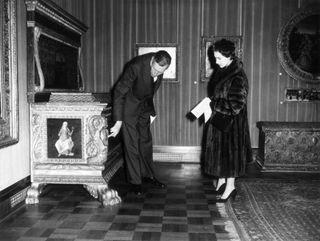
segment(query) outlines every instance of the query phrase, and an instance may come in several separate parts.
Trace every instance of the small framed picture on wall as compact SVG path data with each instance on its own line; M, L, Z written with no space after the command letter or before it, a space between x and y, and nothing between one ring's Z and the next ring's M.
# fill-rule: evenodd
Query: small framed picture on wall
M171 57L171 63L168 69L164 72L163 79L163 80L171 82L178 82L177 60L178 56L177 44L175 43L137 43L136 45L135 54L137 55L141 55L146 54L152 52L156 52L162 50L166 51Z
M213 47L215 42L222 39L226 39L234 42L236 48L235 53L236 51L236 56L241 59L242 57L242 40L241 36L208 36L206 37L202 37L201 40L201 59L200 63L201 81L209 81L210 77L214 71L215 67L215 59L213 53Z

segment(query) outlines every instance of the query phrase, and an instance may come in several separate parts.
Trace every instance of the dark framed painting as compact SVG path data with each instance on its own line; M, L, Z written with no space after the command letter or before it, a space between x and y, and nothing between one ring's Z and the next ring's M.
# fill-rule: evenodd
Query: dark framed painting
M47 152L48 158L53 159L82 159L82 141L81 137L82 125L82 119L62 118L47 118Z
M222 39L226 39L231 41L235 43L236 51L236 56L240 58L241 60L242 56L242 37L240 36L210 36L206 37L202 37L201 40L201 58L200 65L201 81L209 81L211 75L214 71L215 67L215 58L214 58L212 49L214 45L214 43Z
M38 42L38 51L39 57L41 64L41 70L45 81L44 85L44 89L51 91L78 91L81 87L81 78L79 66L79 47L64 43L63 41L56 40L54 37L44 33L39 36ZM38 83L41 81L38 73L35 77L35 82ZM37 65L34 66L37 68Z
M177 44L173 43L137 43L136 46L136 50L135 55L140 55L152 52L156 52L160 50L163 50L168 52L171 57L171 63L168 69L164 72L163 79L163 80L171 82L178 82L178 74L177 67L178 51Z
M279 33L277 41L277 52L280 63L289 76L296 80L303 81L307 83L316 84L320 84L320 37L319 33L320 23L320 11L319 7L314 9L305 9L294 14L287 23L286 22Z

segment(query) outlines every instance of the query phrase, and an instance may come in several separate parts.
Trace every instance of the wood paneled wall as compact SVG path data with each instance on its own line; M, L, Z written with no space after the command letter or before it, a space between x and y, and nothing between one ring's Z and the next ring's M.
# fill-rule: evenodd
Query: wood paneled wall
M153 125L154 145L179 146L196 146L200 145L202 134L202 128L197 121L191 122L186 118L187 112L202 98L206 95L206 83L200 81L200 44L201 36L241 35L243 39L243 56L244 66L250 82L250 93L248 101L249 119L251 129L252 147L258 147L258 130L256 126L256 121L320 121L319 104L309 103L280 103L284 97L284 91L286 87L320 88L320 86L307 84L291 79L281 67L277 56L276 43L279 31L295 12L301 9L320 5L319 0L89 0L53 0L58 4L85 23L90 29L85 33L82 63L87 92L108 92L117 80L126 62L135 56L135 43L177 43L179 47L178 68L178 83L164 82L160 88L155 98L159 117Z

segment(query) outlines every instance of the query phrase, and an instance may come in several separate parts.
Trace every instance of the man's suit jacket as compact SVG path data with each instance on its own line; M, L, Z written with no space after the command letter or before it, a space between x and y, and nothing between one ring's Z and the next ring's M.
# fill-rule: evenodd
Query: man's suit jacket
M153 97L156 91L159 87L163 77L163 75L158 75L156 83L151 76L151 69L150 62L155 53L149 53L147 54L138 56L132 59L127 65L123 73L115 87L114 91L113 102L113 120L116 121L120 120L125 121L135 120L140 114L149 114L153 116L156 114L153 101Z

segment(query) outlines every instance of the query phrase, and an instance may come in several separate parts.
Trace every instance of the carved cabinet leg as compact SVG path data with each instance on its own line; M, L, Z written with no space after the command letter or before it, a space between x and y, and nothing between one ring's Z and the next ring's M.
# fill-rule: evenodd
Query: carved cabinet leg
M109 189L106 187L101 187L103 188L99 188L99 200L102 202L103 206L113 205L121 203L121 199L116 190L110 189Z
M106 185L84 185L85 189L95 198L99 200L103 205L104 206L110 206L115 205L121 203L121 199L116 190L111 189Z
M39 196L41 193L43 189L46 184L34 183L32 183L31 187L28 189L25 201L26 204L35 204L39 203Z

